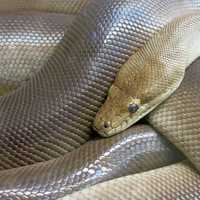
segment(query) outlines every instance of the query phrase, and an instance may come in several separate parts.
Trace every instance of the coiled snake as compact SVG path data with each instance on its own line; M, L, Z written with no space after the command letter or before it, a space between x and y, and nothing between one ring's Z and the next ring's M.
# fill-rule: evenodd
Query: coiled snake
M200 4L197 0L192 1L186 0L178 1L174 0L160 1L145 0L141 1L135 0L109 0L73 1L63 0L54 8L55 2L50 0L47 9L49 16L65 18L65 13L73 14L78 12L77 16L70 25L63 19L63 24L67 23L65 32L61 25L59 37L63 37L61 41L53 41L52 49L48 47L43 61L39 62L36 53L36 62L25 64L18 68L17 63L11 64L12 68L19 69L19 73L26 71L25 75L17 76L13 79L5 76L14 77L8 71L1 77L2 84L15 84L14 88L22 83L17 89L0 99L0 147L1 151L0 160L0 200L16 200L29 199L33 200L48 199L57 199L84 187L121 176L157 168L177 162L185 158L163 138L147 125L136 126L113 138L103 139L96 138L91 140L95 135L91 128L94 117L102 104L109 88L113 81L121 65L123 65L134 52L144 45L147 40L174 18L198 9ZM32 1L20 1L12 1L17 4L18 8L8 6L2 7L2 15L8 15L6 11L19 12L31 10L39 12L46 10L47 1L43 0L33 5ZM195 171L185 169L184 164L177 164L175 170L185 171L186 176L194 183L198 176ZM152 114L150 122L156 129L160 130L165 127L152 116L162 115L162 111ZM191 199L184 192L189 193L184 186L182 193L185 199ZM198 184L191 184L191 188L198 189ZM38 52L37 48L32 46L34 52ZM52 26L46 23L43 28ZM54 43L58 43L53 50ZM196 190L191 190L190 193L196 192ZM8 91L14 87L9 86ZM178 128L173 124L173 129ZM51 32L58 30L53 28ZM196 138L190 140L196 142ZM24 70L24 65L28 71ZM199 82L190 82L195 84ZM194 76L198 74L194 72Z

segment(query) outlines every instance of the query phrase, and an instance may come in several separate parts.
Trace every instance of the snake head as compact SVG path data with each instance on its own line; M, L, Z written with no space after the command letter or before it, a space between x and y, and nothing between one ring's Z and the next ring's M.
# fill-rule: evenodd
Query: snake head
M130 121L133 122L133 118L140 109L141 104L140 99L134 98L126 94L121 90L117 87L113 85L110 89L106 101L100 109L95 118L94 123L94 129L101 135L105 137L108 137L113 135L125 129L130 126Z

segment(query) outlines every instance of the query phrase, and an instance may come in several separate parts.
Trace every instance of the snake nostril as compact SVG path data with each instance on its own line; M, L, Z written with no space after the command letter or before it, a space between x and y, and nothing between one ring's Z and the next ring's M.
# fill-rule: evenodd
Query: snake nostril
M106 122L106 120L103 124L103 126L106 130L107 129L110 127L110 122Z

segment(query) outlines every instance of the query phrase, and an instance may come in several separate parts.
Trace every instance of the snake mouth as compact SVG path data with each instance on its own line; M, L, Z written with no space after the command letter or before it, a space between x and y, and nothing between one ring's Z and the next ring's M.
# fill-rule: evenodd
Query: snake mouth
M113 125L111 122L108 127L102 126L104 125L100 126L102 128L97 128L94 124L93 128L94 130L104 137L109 137L119 133L127 128L128 128L129 124L129 122L132 120L128 119L126 119L122 121L116 125ZM105 126L105 121L104 124Z
M123 120L116 126L115 126L111 128L113 129L106 133L110 136L111 136L119 133L123 131L129 127L130 123L132 123L132 122L131 118L126 118L128 119Z
M108 126L104 124L103 124L99 126L94 124L93 126L93 130L94 130L98 133L104 137L106 137L111 136L109 134L113 129L114 128L110 125L111 126Z

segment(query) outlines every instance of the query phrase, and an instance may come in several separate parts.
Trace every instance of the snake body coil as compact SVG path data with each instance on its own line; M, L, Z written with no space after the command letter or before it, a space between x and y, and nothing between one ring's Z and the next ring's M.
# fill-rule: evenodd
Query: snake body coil
M135 51L140 47L157 31L176 16L193 9L198 8L198 1L180 1L180 4L173 0L156 2L149 0L142 1L128 0L124 1L118 0L116 1L104 0L99 1L93 0L85 4L85 7L77 17L65 34L65 36L56 48L52 55L38 73L29 80L28 83L11 94L0 99L0 137L1 141L0 146L2 150L1 159L11 164L13 154L19 166L45 161L59 156L71 151L87 141L91 136L91 126L95 115L101 105L112 82L119 68L129 57Z
M190 164L186 163L180 163L173 165L143 173L131 176L127 176L100 184L97 185L84 190L73 194L67 197L58 200L92 200L94 199L99 200L103 200L105 199L110 200L114 200L117 198L121 199L134 200L141 200L145 199L152 200L158 199L165 200L177 199L192 200L199 199L200 192L200 177L198 173L193 169L192 169Z
M0 18L0 28L1 32L0 37L0 49L1 47L0 56L0 95L4 95L13 90L26 83L30 78L32 76L38 72L52 54L56 45L60 42L63 37L64 33L68 28L75 18L75 15L64 14L46 13L38 12L34 11L28 12L15 12L14 14L6 13L2 14Z
M66 27L63 38L44 62L38 71L32 75L29 81L15 91L0 99L0 166L2 170L0 174L0 200L7 200L54 200L87 186L123 175L144 171L170 164L183 159L181 155L165 140L158 136L151 128L145 126L137 127L127 131L126 135L118 136L104 140L95 140L80 147L84 143L91 139L91 125L97 112L103 101L112 82L121 65L123 65L133 53L145 44L147 40L174 18L197 9L200 5L200 1L183 0L179 1L173 0L162 1L142 0L115 0L67 1L60 1L63 7L57 8L54 1L41 0L41 4L34 1L12 1L19 3L20 7L0 7L4 11L8 10L13 11L29 10L67 13L73 7L71 14L81 11L71 25ZM118 160L120 153L125 159ZM18 81L23 80L19 77Z

